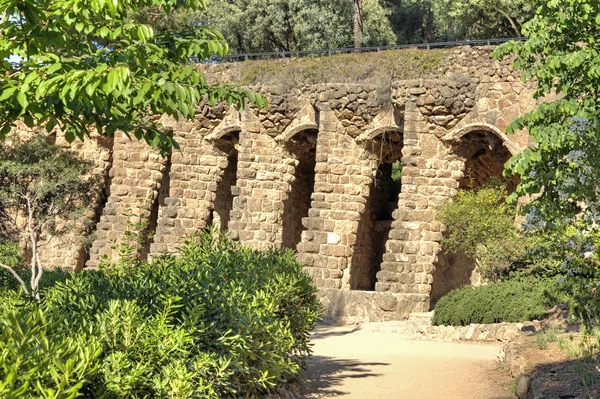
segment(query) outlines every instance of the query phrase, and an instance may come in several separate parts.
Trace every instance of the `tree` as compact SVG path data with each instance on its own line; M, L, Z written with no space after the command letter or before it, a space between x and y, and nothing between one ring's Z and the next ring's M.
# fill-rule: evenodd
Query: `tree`
M203 25L183 26L170 29L156 30L136 16L141 10L152 9L156 20L179 10L200 11L206 7L206 0L36 0L0 0L0 138L6 136L20 119L30 127L43 126L49 131L58 126L70 142L78 136L81 140L90 134L90 128L94 127L98 133L111 136L118 130L145 140L165 154L175 143L172 133L159 125L154 116L165 114L175 117L193 118L196 106L205 99L212 103L223 100L242 108L246 99L261 107L265 100L247 90L232 86L207 84L202 74L190 65L190 59L206 60L226 54L228 47L220 33Z
M361 42L363 46L375 46L396 45L396 36L392 28L391 21L390 23L391 10L383 6L379 0L362 0L362 37Z
M352 46L353 34L353 3L347 0L333 0L329 1L315 0L213 0L210 7L204 11L202 19L223 33L233 52L242 53L306 50L347 47ZM395 37L389 21L389 12L381 5L379 0L363 0L363 44L372 45L386 45L395 43Z
M442 9L447 11L447 22L453 25L454 33L468 39L483 39L503 37L521 37L522 24L532 18L539 1L535 0L442 0Z
M353 3L354 7L353 8L353 23L354 45L355 48L360 48L362 44L363 22L363 0L354 0Z
M589 0L550 0L541 4L532 20L523 26L523 32L529 39L525 42L509 42L496 50L495 57L502 58L516 56L514 67L520 70L524 81L536 80L537 88L533 97L547 100L531 112L513 122L508 132L526 128L536 144L513 157L507 165L507 173L521 175L521 182L515 195L533 195L535 199L527 206L526 229L543 232L554 238L554 245L563 265L563 272L568 278L583 277L585 282L576 295L577 310L586 320L595 320L600 314L600 302L595 294L600 277L600 253L598 243L600 239L600 173L600 86L600 44L597 37L600 32L600 2Z
M78 158L75 154L52 143L47 138L36 134L33 138L22 140L16 137L0 142L0 221L3 233L14 241L24 240L31 251L31 276L29 287L15 270L17 266L16 258L0 257L0 267L7 270L19 281L25 293L39 299L39 285L43 272L42 263L39 255L41 247L48 244L52 239L69 231L73 220L79 217L82 209L94 200L98 179L89 176L93 165ZM42 233L45 239L42 244Z

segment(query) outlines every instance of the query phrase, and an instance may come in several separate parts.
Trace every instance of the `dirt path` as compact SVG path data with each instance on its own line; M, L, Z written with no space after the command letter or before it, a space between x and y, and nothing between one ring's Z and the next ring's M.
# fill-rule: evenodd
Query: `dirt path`
M362 330L351 327L338 327L320 326L313 336L314 355L305 374L305 393L307 399L327 398L362 399L504 399L514 398L507 373L499 369L497 359L500 347L495 345L415 341L402 335L371 328Z

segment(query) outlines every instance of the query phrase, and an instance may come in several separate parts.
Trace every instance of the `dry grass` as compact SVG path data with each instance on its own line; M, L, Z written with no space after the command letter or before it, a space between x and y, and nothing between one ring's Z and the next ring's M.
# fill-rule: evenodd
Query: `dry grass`
M413 49L403 49L369 53L361 53L339 54L330 56L289 59L279 59L248 61L243 62L200 66L201 70L205 73L209 82L228 82L246 86L263 85L284 85L290 87L299 87L322 83L351 83L384 84L397 80L413 79L427 76L435 73L443 63L452 50L444 49L427 50Z

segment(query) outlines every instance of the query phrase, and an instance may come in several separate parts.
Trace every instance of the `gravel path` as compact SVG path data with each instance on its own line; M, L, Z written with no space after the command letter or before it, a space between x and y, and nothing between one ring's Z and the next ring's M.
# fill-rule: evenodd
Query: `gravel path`
M375 324L369 324L365 328L320 326L313 335L314 355L305 374L304 394L307 399L327 398L396 399L505 399L514 398L508 374L499 368L497 358L500 348L496 345L420 341L412 340L400 331L390 331Z

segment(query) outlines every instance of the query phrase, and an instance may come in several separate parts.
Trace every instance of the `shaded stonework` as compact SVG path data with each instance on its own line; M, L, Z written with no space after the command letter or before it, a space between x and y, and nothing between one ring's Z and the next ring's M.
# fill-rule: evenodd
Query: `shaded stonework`
M530 143L525 131L507 137L503 132L514 118L527 112L536 105L532 98L534 87L523 84L507 62L492 61L489 48L462 48L455 50L437 75L383 85L349 84L326 84L296 88L272 87L252 88L269 97L269 108L258 110L250 106L240 112L227 106L199 107L195 120L177 122L163 117L162 123L173 128L181 149L163 160L143 143L132 142L116 136L110 157L108 199L102 211L87 266L97 266L101 255L116 256L109 243L122 237L128 221L144 220L157 230L147 245L149 256L176 251L186 236L213 224L252 248L285 247L294 249L327 305L326 318L383 320L405 318L410 313L430 310L431 301L446 293L450 288L478 280L470 264L458 256L443 256L439 249L444 228L435 218L435 210L454 195L459 187L476 187L499 175L506 159ZM391 178L394 163L401 172Z

